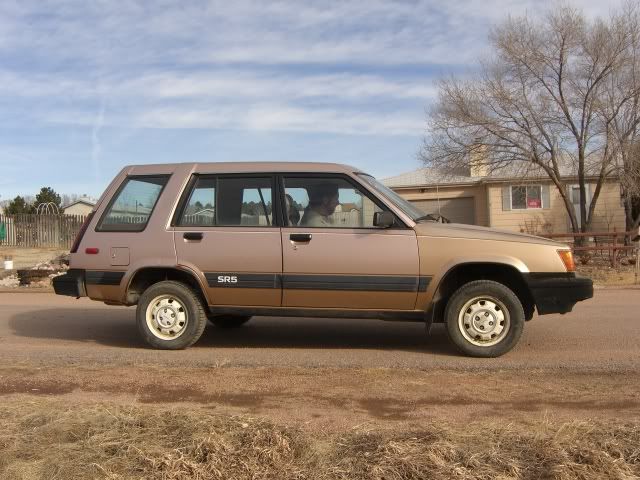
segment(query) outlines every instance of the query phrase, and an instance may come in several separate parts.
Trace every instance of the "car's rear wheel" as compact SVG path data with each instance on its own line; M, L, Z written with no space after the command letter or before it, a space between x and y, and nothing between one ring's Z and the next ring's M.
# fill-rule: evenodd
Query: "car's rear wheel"
M240 327L250 320L253 316L237 315L209 315L208 317L210 322L217 327L222 328L236 328Z
M524 326L524 311L520 301L513 291L504 285L497 282L486 280L481 280L468 283L460 287L451 297L445 310L445 320L449 337L459 350L468 355L478 357L497 357L511 350L517 343L522 333Z
M206 323L206 318L203 306L195 291L183 283L174 281L163 281L150 286L140 297L136 314L138 328L143 339L150 345L156 348L173 350L186 348L195 343L203 333Z

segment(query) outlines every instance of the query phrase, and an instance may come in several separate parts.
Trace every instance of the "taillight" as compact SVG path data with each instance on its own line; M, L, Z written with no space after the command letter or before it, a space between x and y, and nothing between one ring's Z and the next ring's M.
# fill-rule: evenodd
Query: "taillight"
M94 214L93 210L87 217L83 223L75 239L71 249L69 253L76 253L80 243L89 225Z
M571 250L557 250L558 253L568 273L569 272L574 272L576 268L573 256Z

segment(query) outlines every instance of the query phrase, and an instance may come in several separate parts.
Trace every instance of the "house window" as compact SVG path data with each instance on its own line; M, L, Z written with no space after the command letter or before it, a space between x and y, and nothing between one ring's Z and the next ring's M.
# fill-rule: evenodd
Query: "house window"
M570 197L571 202L575 205L580 205L580 196L581 198L580 191L580 187L577 185L573 186L572 186L570 191L571 193L571 199Z
M511 186L511 209L540 209L543 207L542 202L542 197L541 186L538 185L534 186Z

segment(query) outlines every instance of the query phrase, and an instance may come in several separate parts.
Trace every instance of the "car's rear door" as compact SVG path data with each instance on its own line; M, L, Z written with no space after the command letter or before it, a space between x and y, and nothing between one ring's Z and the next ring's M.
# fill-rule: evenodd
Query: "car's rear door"
M193 175L176 212L175 227L175 241L178 264L204 273L207 281L207 294L210 305L243 306L281 306L281 292L282 254L280 228L274 224L273 212L275 185L274 176L267 174L210 175Z
M315 175L292 174L282 176L280 180L285 197L283 203L286 207L285 215L288 225L282 228L283 266L283 307L373 310L414 310L418 290L426 288L426 282L419 277L418 247L415 232L398 221L395 226L385 229L373 227L373 214L386 208L363 187L346 175L319 174ZM337 198L314 199L328 188L337 191Z

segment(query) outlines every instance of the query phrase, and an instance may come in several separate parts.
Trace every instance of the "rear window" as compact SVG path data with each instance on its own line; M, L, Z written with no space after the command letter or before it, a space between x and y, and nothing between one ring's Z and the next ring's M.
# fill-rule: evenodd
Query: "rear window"
M272 226L272 177L234 176L225 177L207 176L199 176L188 196L176 225L190 227L235 226Z
M156 175L158 176L127 177L109 205L98 226L98 231L142 231L146 226L161 193L168 180L169 175Z

